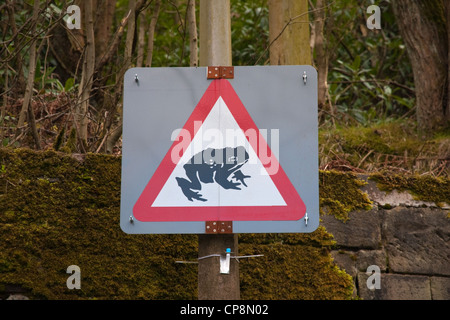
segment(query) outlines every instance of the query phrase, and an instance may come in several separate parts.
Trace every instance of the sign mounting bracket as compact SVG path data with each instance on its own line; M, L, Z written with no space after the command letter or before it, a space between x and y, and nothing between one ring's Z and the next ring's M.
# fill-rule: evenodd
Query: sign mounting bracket
M205 233L208 234L229 234L233 233L233 222L231 221L206 221L205 224Z
M207 69L207 79L234 79L234 67L232 66L208 66Z

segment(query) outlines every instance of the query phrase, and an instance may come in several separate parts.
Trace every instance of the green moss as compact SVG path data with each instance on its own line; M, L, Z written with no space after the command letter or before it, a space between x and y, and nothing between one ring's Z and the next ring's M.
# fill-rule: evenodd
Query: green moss
M84 161L80 162L69 156L50 151L42 152L0 149L0 160L8 169L4 176L4 185L0 185L0 193L6 201L0 201L0 225L2 240L0 247L0 283L19 285L29 290L32 298L51 299L133 299L138 298L155 299L196 298L196 272L191 268L181 269L174 263L175 259L188 259L196 256L197 240L195 236L172 236L128 235L122 232L119 226L120 182L120 158L89 154ZM81 268L82 290L68 290L65 284L68 276L65 272L66 268L74 263ZM155 257L166 257L164 263L154 263ZM172 281L178 283L174 288Z
M53 147L55 151L59 151L59 150L61 147L62 146L65 133L65 127L63 127L58 135L56 139Z
M333 237L322 225L313 233L300 234L243 234L239 236L239 255L245 255L262 254L262 257L240 260L241 299L303 299L307 300L314 299L330 300L335 299L351 299L353 292L353 282L351 277L335 265L329 253L331 247L335 245Z
M323 130L319 130L320 160L320 166L325 169L334 168L341 170L365 170L370 172L384 168L399 168L403 172L407 170L419 172L429 172L433 169L445 176L445 171L441 171L442 167L436 168L440 163L439 159L447 159L450 151L450 132L444 130L436 133L434 137L426 140L417 133L416 123L409 121L395 121L374 125L370 127L349 127Z
M240 264L241 294L241 299L277 299L281 300L292 299L317 300L350 299L353 291L352 278L347 274L335 266L328 252L319 247L296 245L287 246L279 243L262 245L250 244L240 244L240 254L263 254L263 257L242 260Z
M433 202L437 204L441 204L445 203L450 204L450 179L442 177L422 176L406 176L390 174L377 173L372 175L368 178L377 182L377 187L383 191L390 192L394 189L400 191L407 191L411 193L415 199L424 201Z
M69 150L69 152L75 152L76 148L76 137L77 139L76 129L74 128L72 128L69 135L68 140L66 144L66 146Z
M366 193L361 191L361 186L367 183L362 180L358 179L356 174L333 171L320 171L319 175L320 197L320 209L322 214L332 214L338 219L345 222L349 219L348 214L349 212L362 209L368 211L371 207L371 202Z
M175 260L194 260L197 256L197 235L127 235L120 228L120 196L121 158L107 155L87 154L82 162L66 154L53 151L37 152L25 149L0 149L0 163L5 169L0 174L0 231L2 238L0 245L0 288L8 284L18 285L29 291L29 298L48 299L197 299L197 265L175 264ZM246 299L262 299L266 297L276 299L347 299L351 297L352 281L346 273L335 267L328 250L334 243L333 237L322 227L310 234L256 235L244 235L240 237L239 249L242 254L253 252L264 254L266 261L257 258L241 263L241 296ZM66 286L67 275L66 270L69 265L78 265L81 270L81 290L69 290ZM268 286L261 291L257 290L264 284Z

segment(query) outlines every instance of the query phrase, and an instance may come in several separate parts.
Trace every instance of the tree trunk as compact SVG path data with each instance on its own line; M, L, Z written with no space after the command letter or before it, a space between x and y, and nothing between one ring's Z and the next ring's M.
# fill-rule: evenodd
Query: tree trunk
M195 0L188 0L187 13L187 21L189 29L190 56L190 67L194 67L198 66L198 43L197 28L196 21L195 4Z
M199 63L203 66L232 66L231 38L230 0L200 0L200 31L199 35L200 43L200 58ZM236 300L240 299L239 264L234 258L230 262L230 274L219 274L219 257L199 260L198 269L198 300ZM201 234L198 236L199 248L198 253L200 258L206 256L219 253L225 253L227 248L231 249L233 255L237 256L238 250L238 234L223 234L219 235L211 234Z
M270 54L270 61L271 65L311 65L310 38L308 12L308 0L269 0L269 28Z
M123 78L124 73L132 66L133 50L134 37L135 33L136 25L136 8L137 8L135 0L130 0L128 6L128 12L127 31L125 45L124 61L124 65L118 73L118 79L115 85L113 100L113 106L117 106L119 98L122 94ZM122 119L120 119L120 122L113 132L118 132L118 135L106 132L107 139L106 140L106 153L112 153L114 145L120 137L122 130ZM113 110L108 119L112 119L117 110ZM108 128L107 132L111 126L112 120L107 124Z
M430 133L444 126L449 119L448 108L448 75L449 71L448 56L448 37L446 25L447 16L443 0L426 1L416 0L397 0L392 2L394 11L401 34L406 46L413 70L416 96L416 112L419 129L424 133Z
M96 63L95 70L99 72L103 67L106 63L110 62L114 56L114 54L117 54L117 50L119 46L122 36L125 30L125 27L128 23L131 14L129 11L126 16L122 19L119 25L115 34L111 40L107 50L106 51Z
M93 7L97 9L95 25L95 43L96 61L98 61L104 56L106 52L108 47L108 43L110 36L112 32L114 17L116 2L116 0L96 0L97 4Z
M135 29L136 16L135 7L136 9L136 4L135 0L129 0L129 6L128 8L130 12L130 17L129 17L127 30L125 48L125 65L126 63L125 69L128 69L131 65L132 57L133 45Z
M17 80L13 87L17 88L15 93L22 93L25 87L25 80L23 72L23 59L21 54L19 50L16 50L16 66ZM15 21L15 17L14 2L10 2L6 7L8 14L8 27L11 28L12 33L12 37L16 37L18 35L18 31L17 26ZM4 69L8 71L8 68Z
M39 9L39 0L35 0L33 10L31 35L33 36L30 47L29 52L30 55L29 60L29 71L26 85L24 98L17 126L19 129L18 133L19 135L20 128L24 126L25 121L28 117L28 113L30 109L31 100L33 93L34 81L36 66L36 59L37 53L36 47L37 37L35 34L37 24Z
M5 72L4 88L3 95L3 104L0 113L0 146L2 146L3 134L3 128L4 118L6 114L6 107L8 103L8 93L9 87L8 89L9 83L8 85L9 79L8 72ZM9 66L7 62L6 65L5 70L8 70Z
M447 65L448 63L447 72L447 81L448 85L447 92L447 100L445 113L445 117L447 121L450 121L450 1L443 1L445 2L445 6L447 23L447 40L448 56Z
M88 117L89 101L91 93L95 67L95 42L94 33L93 10L93 0L89 0L85 2L84 15L84 21L86 36L86 42L83 63L82 76L79 88L79 99L76 111L76 115L78 130L78 136L84 145L87 141L88 137Z
M315 64L318 71L318 106L319 110L325 110L328 92L327 78L328 74L328 55L326 49L324 33L324 27L326 14L326 10L325 6L326 0L317 0L316 5L315 12L314 10L315 28L314 47L316 55L316 59ZM332 117L332 121L334 121L334 115L335 113L331 103L329 112Z
M147 56L145 66L147 67L151 67L152 61L153 52L154 40L154 36L156 25L157 19L158 19L161 2L160 0L157 0L154 7L150 22L148 33L148 39Z
M146 25L146 21L144 13L143 12L140 16L139 21L138 37L137 46L137 52L136 67L141 67L143 66L145 47L145 41Z
M216 1L200 0L200 56L199 63L203 66L232 66L231 43L231 29L230 10L229 8L230 4L229 0L214 0Z

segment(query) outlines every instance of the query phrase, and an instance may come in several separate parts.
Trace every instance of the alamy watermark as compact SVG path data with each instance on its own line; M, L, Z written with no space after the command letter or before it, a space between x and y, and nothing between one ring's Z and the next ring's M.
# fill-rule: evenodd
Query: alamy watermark
M230 129L220 130L216 128L210 128L203 130L202 125L203 121L194 121L194 137L189 130L182 128L175 129L172 133L171 140L176 141L171 151L171 161L175 164L179 163L182 156L188 151L191 164L202 164L207 159L213 164L233 164L247 157L249 164L256 164L258 160L254 157L249 158L246 154L251 146L266 170L261 170L261 174L267 174L272 175L277 173L279 169L279 129L257 129L250 128L243 131L240 129ZM209 146L234 146L230 148L214 149Z
M66 273L71 274L67 279L66 284L68 289L81 289L81 271L79 266L75 265L71 265L67 268Z
M381 273L380 268L376 265L371 265L366 269L366 274L369 275L369 276L366 282L367 288L370 290L381 289Z
M66 21L67 27L70 29L81 29L81 11L79 6L75 5L69 5L66 11L69 15L67 20Z
M376 29L381 29L381 11L379 6L375 5L370 5L367 9L366 13L371 14L368 18L366 22L366 24L367 28L371 30Z

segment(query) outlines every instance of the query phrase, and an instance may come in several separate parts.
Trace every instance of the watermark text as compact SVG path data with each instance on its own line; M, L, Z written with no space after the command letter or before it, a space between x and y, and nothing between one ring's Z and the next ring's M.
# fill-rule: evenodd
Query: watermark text
M81 271L78 265L71 265L67 268L66 273L71 274L67 279L66 284L68 289L81 289Z
M71 5L67 7L67 14L69 14L68 20L66 21L68 29L81 29L81 11L79 6L75 5Z
M366 273L369 276L366 282L367 288L370 290L381 289L381 273L380 268L376 265L372 265L367 268Z
M368 7L366 13L371 14L368 18L366 22L366 24L367 28L371 30L376 29L381 29L381 11L379 6L376 5L372 5Z

